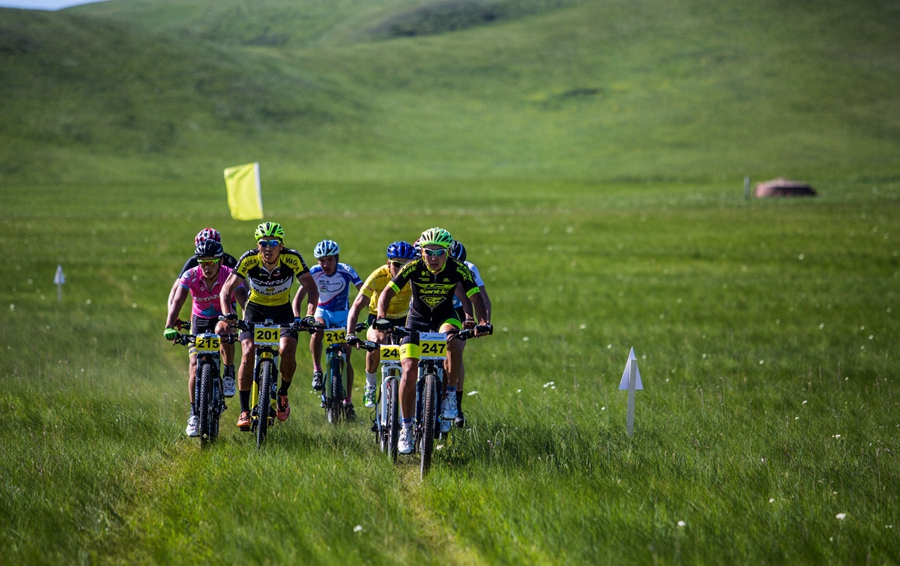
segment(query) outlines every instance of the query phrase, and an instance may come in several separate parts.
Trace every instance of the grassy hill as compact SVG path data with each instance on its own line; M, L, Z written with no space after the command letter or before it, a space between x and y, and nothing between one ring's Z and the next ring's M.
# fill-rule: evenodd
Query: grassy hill
M0 93L6 110L0 118L0 178L4 183L69 181L216 180L225 166L259 159L265 178L287 180L495 177L589 178L603 180L710 179L796 175L814 179L858 176L893 177L900 158L900 58L897 54L896 5L890 2L839 3L767 2L752 5L695 0L661 1L394 2L132 2L117 0L49 14L0 9Z

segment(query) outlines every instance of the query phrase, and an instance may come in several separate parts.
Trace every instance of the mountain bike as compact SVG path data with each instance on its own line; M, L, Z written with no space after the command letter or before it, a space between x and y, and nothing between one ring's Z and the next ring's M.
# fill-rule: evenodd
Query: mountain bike
M269 427L275 422L279 369L278 361L281 332L282 327L295 331L315 332L318 328L308 326L301 321L287 324L276 324L269 318L262 323L252 323L241 320L235 321L235 326L242 331L252 332L256 350L251 397L256 402L251 412L251 432L255 433L258 448L264 444Z
M197 361L194 388L194 405L199 421L199 435L202 448L209 444L215 442L218 436L220 415L228 408L225 403L221 375L220 347L222 342L233 344L238 338L232 334L223 336L213 333L195 334L179 334L172 345L193 345L197 356ZM178 321L177 328L189 327L189 323Z
M347 358L345 350L346 340L346 328L331 328L315 327L309 332L322 332L326 358L326 368L323 376L324 380L321 398L321 404L326 413L326 419L329 423L336 424L347 418L347 408L344 403L346 392L344 376L344 369L347 364ZM358 332L365 328L365 323L360 323L354 328Z
M416 385L416 405L414 421L415 449L420 455L420 474L423 479L431 467L435 437L440 437L442 417L440 410L441 393L443 389L444 363L447 357L447 334L440 332L419 332L419 342L420 350L418 379ZM465 340L476 337L474 330L464 330L456 333L456 339ZM480 333L492 334L492 325L478 327ZM393 329L399 336L408 335L411 330L407 328Z
M380 344L370 341L360 342L360 347L368 351L380 349L381 382L378 389L379 393L375 408L372 430L375 434L375 439L381 451L386 453L395 462L399 454L397 449L400 427L399 386L402 375L402 367L400 361L400 347L395 334L390 334L391 344Z

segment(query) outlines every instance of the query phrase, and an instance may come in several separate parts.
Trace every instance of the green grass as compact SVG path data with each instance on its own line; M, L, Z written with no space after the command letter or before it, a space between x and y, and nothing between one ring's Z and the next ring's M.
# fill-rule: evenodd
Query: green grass
M9 267L0 277L4 337L2 416L12 425L0 436L4 526L0 544L14 562L161 563L231 562L378 563L707 563L712 562L895 563L899 548L892 526L898 524L898 402L893 339L897 334L897 184L826 184L819 199L748 202L730 185L617 185L472 182L427 187L454 190L444 211L414 205L417 224L449 226L465 244L486 278L495 306L496 334L467 348L472 395L463 401L472 427L455 433L440 449L432 475L420 482L414 461L392 466L378 453L365 424L332 430L304 384L310 359L302 353L291 421L272 432L269 445L258 454L250 437L233 431L234 407L226 413L223 439L208 452L182 435L186 411L185 356L159 338L166 293L197 226L217 225L233 254L250 244L248 225L207 211L195 194L178 187L114 187L74 192L65 206L53 198L62 188L30 187L31 200L4 193L13 205L0 224ZM282 215L289 241L306 253L325 234L341 242L344 259L364 273L376 267L384 242L407 235L384 215L392 205L365 200L368 185L323 185L348 196L339 211L317 202L308 207L288 185L270 196L273 208L303 212ZM635 437L625 435L625 394L616 389L630 347L636 349L646 390L638 394ZM63 305L57 305L51 281L58 261L68 273ZM422 185L398 183L381 189L401 202ZM51 243L38 253L31 242Z
M683 563L897 564L900 479L897 371L900 162L896 2L770 2L526 0L366 1L115 0L50 14L0 9L0 244L6 264L0 272L0 419L0 564L298 563L308 564ZM393 466L377 450L366 424L331 428L306 385L311 362L302 344L291 421L274 429L264 450L235 430L236 400L225 414L221 441L208 451L183 435L187 409L186 354L161 340L167 292L200 227L216 226L234 256L252 246L252 225L229 218L222 188L223 167L260 160L268 218L284 223L288 242L307 257L323 237L339 241L343 259L365 275L380 264L385 244L440 224L465 243L491 291L497 333L466 348L469 427L444 442L425 481L409 458ZM812 182L818 198L744 201L741 181L748 173L755 181L781 174ZM635 436L625 435L626 396L617 385L634 346L646 389L638 394ZM58 264L69 278L59 305L52 281Z

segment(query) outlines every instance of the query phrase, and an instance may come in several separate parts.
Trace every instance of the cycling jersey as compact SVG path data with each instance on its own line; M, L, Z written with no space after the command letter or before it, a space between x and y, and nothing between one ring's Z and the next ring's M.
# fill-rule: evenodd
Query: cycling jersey
M264 306L277 306L290 303L290 291L294 276L298 278L303 274L310 272L299 252L289 248L283 248L279 256L277 265L270 271L265 268L262 258L257 249L250 250L242 255L235 269L234 273L249 283L250 291L249 302Z
M378 299L381 293L391 281L390 271L389 266L383 265L371 273L360 290L362 294L370 299L368 307L369 313L373 315L377 315L377 309ZM412 295L412 289L410 285L405 285L390 301L386 315L387 318L392 319L405 318L408 313Z
M464 261L465 265L469 268L472 273L476 286L481 287L485 285L476 266L472 263L468 261ZM453 305L455 309L461 309L462 303L458 297L454 293L453 300Z
M310 271L319 291L318 309L329 311L349 311L349 294L351 285L361 285L362 281L355 270L345 263L337 263L335 273L330 276L326 274L321 266L315 265Z
M412 302L410 306L410 317L431 318L434 311L439 310L453 313L452 304L452 299L457 283L462 283L463 288L469 298L480 291L468 266L449 256L444 266L438 273L433 273L428 269L424 260L420 258L408 263L394 279L389 283L397 294L408 282L412 289Z
M188 270L199 265L198 262L198 258L194 255L189 258L184 265L178 277L180 277ZM234 257L229 254L225 253L222 259L222 265L233 269L237 266L237 261Z
M192 298L192 316L209 319L217 318L222 313L220 303L220 292L225 281L233 270L225 266L220 266L217 279L211 289L207 284L200 267L198 266L186 271L179 279L180 286L188 290ZM232 303L236 302L232 295Z

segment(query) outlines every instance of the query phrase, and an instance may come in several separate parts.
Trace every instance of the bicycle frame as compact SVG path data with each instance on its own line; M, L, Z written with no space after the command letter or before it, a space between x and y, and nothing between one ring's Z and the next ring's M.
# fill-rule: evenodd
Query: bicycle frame
M326 369L321 398L323 406L326 410L326 416L329 422L338 423L344 416L343 400L346 395L346 389L344 385L344 370L347 360L344 349L346 342L346 328L328 328L322 329L326 358Z

